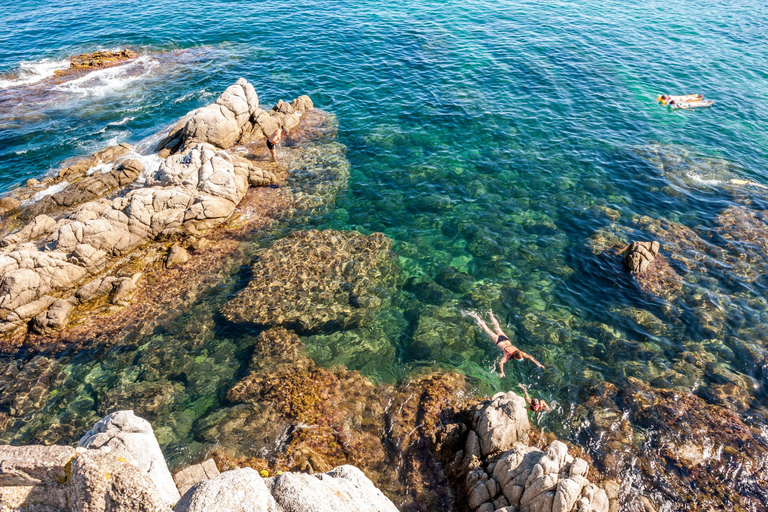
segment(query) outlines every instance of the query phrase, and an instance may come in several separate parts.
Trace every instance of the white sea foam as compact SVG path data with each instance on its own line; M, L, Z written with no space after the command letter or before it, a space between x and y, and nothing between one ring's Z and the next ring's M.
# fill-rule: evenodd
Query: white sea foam
M19 64L18 76L16 78L0 79L0 88L9 88L34 83L54 75L57 70L67 69L70 64L70 60L63 60L43 59L36 61L24 61Z
M22 202L22 206L27 206L36 202L49 195L52 195L65 189L68 185L68 181L64 181L57 184L51 186L41 191L36 193L33 197L28 200Z
M101 163L89 168L86 172L87 175L97 174L98 173L103 174L111 171L113 167L113 163Z
M140 186L144 185L147 179L157 171L164 160L156 154L150 154L146 155L132 152L127 155L127 158L134 158L142 162L143 167L143 171L134 182L135 185Z
M722 184L722 180L716 179L710 179L704 178L692 172L686 174L693 180L704 185L715 186Z
M124 89L133 83L144 79L152 73L158 66L158 62L147 54L127 63L113 67L96 70L76 79L58 85L54 89L61 92L89 96L103 96Z

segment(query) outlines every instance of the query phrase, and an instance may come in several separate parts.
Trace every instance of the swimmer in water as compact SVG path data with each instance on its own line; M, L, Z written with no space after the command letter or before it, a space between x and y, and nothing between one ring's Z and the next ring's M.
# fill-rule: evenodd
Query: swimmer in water
M543 400L541 400L534 398L530 398L528 393L527 388L524 384L520 383L518 387L522 388L525 394L525 398L531 410L535 412L550 412L551 410L550 406Z
M495 331L491 330L482 318L475 312L469 312L468 315L475 319L478 324L481 328L504 354L500 361L500 376L505 378L504 367L505 362L511 359L519 361L524 359L528 359L541 368L546 368L541 364L532 356L522 351L512 344L507 336L503 333L497 320L494 316L492 311L489 311L489 317L494 327Z
M657 97L657 101L663 105L667 105L672 102L672 103L687 102L693 102L703 100L703 94L692 94L688 95L675 96L669 95L661 95Z

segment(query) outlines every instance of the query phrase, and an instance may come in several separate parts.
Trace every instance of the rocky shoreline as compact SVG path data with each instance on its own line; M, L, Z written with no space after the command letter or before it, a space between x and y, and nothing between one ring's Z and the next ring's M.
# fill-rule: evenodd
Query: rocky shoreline
M227 152L221 149L264 137L265 132L297 128L302 113L313 109L311 101L305 96L293 101L293 106L280 104L269 113L259 109L257 96L252 86L242 79L225 91L215 104L193 112L171 129L166 138L159 143L158 167L146 169L140 160L130 157L133 148L125 144L105 149L60 171L58 176L45 180L40 186L61 190L41 198L27 208L22 208L39 187L34 181L14 195L4 198L5 211L0 259L0 333L11 343L24 337L29 331L45 335L64 330L73 318L106 302L117 307L127 305L136 293L144 272L127 273L131 266L143 266L138 260L158 243L175 242L165 266L172 267L189 259L183 246L194 244L198 237L229 220L251 186L279 185L277 175L235 152ZM131 186L140 176L144 179L140 186Z
M73 425L83 429L127 403L153 423L164 447L170 438L189 436L192 459L212 445L215 464L188 468L182 480L207 477L190 491L165 491L130 458L97 449L0 447L32 480L7 475L6 459L0 460L0 486L51 487L0 492L0 504L17 510L198 510L245 506L270 510L296 510L308 499L337 504L330 498L306 498L297 488L337 491L376 510L464 510L479 511L652 510L660 503L682 503L694 510L737 505L747 510L764 510L766 442L741 414L752 406L746 383L714 366L707 353L693 346L674 367L639 380L630 371L619 387L606 382L591 389L571 413L569 428L584 447L569 446L529 426L524 400L509 392L484 400L468 397L465 378L433 369L399 385L380 384L344 367L327 368L315 362L298 336L339 336L333 342L346 343L345 333L367 325L396 301L401 289L424 299L429 315L411 327L419 351L463 354L458 340L468 337L472 327L461 321L453 291L486 306L468 275L448 266L434 280L404 279L399 257L386 235L306 228L307 220L329 212L350 175L332 116L317 109L306 95L263 111L253 86L241 78L212 104L192 112L170 127L149 156L124 142L67 165L51 178L32 180L0 201L0 347L7 358L0 361L0 433L29 428L35 441L51 444L70 441ZM599 231L587 242L594 253L648 295L664 298L669 316L691 315L685 300L715 340L723 332L725 298L706 295L687 278L727 267L751 282L760 278L765 261L766 215L742 205L720 213L717 231L728 246L725 251L676 222L639 217L632 222L656 240L630 242L617 223ZM57 366L53 355L110 345L126 333L134 340L149 339L165 321L199 302L226 279L228 291L208 316L185 319L190 337L159 351L139 347L130 365L152 376L142 381L133 376L105 392L88 388L97 379L114 378L95 371L78 382ZM210 356L202 345L233 325L245 327L244 343ZM163 422L164 407L185 394L187 383L199 394L184 401L195 411L177 424ZM263 137L281 127L289 133L278 164L270 162ZM37 426L35 415L49 403L78 396L50 425ZM344 345L346 357L364 359L394 348ZM647 330L664 329L663 322L646 311L625 311ZM722 382L696 394L681 391L703 374ZM212 357L233 361L219 380L209 379ZM171 353L186 343L199 345L201 355ZM764 367L765 356L728 340ZM632 480L655 484L627 494L625 485ZM595 336L609 345L625 342L603 331ZM50 505L23 501L51 492ZM504 300L522 300L514 289L498 292ZM93 476L102 473L126 475L106 483ZM237 504L210 504L223 492ZM527 314L525 327L536 332L536 315ZM93 427L108 429L124 412ZM259 236L275 238L263 246L253 241ZM172 377L158 370L162 363L173 368ZM220 409L213 408L211 395L220 394Z
M183 469L172 477L150 424L130 411L117 411L99 421L81 439L77 447L60 445L0 446L0 510L18 512L171 511L175 512L255 510L278 511L398 511L397 507L354 465L342 465L318 472L309 467L309 472L256 470L251 467L231 468L232 462L215 464L211 460ZM529 423L524 399L512 393L498 395L464 411L471 424L453 423L433 429L432 448L443 456L460 500L450 507L478 511L585 511L604 512L618 510L618 483L607 481L598 486L588 480L589 466L585 460L571 456L563 443L554 440L544 451L528 446ZM446 509L434 500L451 498L446 485L418 506L418 510Z

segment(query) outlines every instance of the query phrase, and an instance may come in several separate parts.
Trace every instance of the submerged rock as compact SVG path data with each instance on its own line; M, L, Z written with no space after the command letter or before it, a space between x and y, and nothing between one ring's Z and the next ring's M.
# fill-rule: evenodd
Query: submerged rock
M589 437L600 440L595 456L602 469L609 474L626 475L638 470L654 490L658 499L678 509L692 510L721 509L735 507L746 510L764 511L768 502L768 490L764 483L768 474L767 458L768 442L746 425L739 416L726 408L710 404L692 394L675 390L653 388L634 378L629 378L617 387L606 383L594 392L576 411L576 418L589 422Z
M625 267L629 272L636 273L640 273L645 272L657 256L660 247L657 241L651 242L634 242L626 249L624 257L624 263Z
M233 322L247 322L267 326L285 326L301 332L318 332L323 330L352 328L362 324L379 310L394 292L400 272L394 255L390 249L391 241L381 234L363 235L355 232L321 231L312 230L294 233L278 241L260 256L253 268L253 276L247 287L222 309L222 314Z

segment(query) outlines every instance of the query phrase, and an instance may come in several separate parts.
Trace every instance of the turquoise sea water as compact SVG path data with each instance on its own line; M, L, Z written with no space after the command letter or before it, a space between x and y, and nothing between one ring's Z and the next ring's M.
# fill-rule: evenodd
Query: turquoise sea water
M731 382L749 390L754 401L746 415L758 425L766 425L761 367L744 352L762 352L768 320L765 277L742 279L725 269L702 277L671 258L672 264L697 289L680 303L646 295L591 250L590 237L615 222L614 231L626 230L629 241L654 237L631 220L637 215L673 220L722 245L716 218L726 207L747 202L754 211L764 211L768 198L756 188L727 186L731 178L768 184L768 52L765 42L768 5L757 2L515 2L483 1L445 2L309 1L291 2L144 1L82 2L11 0L0 7L0 192L55 170L67 158L87 154L114 142L140 143L188 111L211 102L240 76L252 81L265 105L304 94L339 119L339 141L347 146L351 172L349 189L332 214L314 221L312 227L381 231L391 238L408 280L400 298L375 324L346 335L333 332L304 339L311 353L322 364L343 363L378 380L393 382L424 366L463 370L482 392L512 388L525 381L561 405L548 427L571 437L567 420L589 384L634 376L657 385L704 393L712 386ZM170 425L161 440L180 462L185 456L180 446L195 428L194 422L214 409L237 372L224 370L245 343L238 333L225 330L189 348L189 356L215 365L220 380L179 384L186 389L156 422ZM127 368L172 339L183 345L184 315L150 340L131 340L133 348L96 354L82 354L60 361L72 374L115 390L123 382L103 375L122 375L133 384L152 378ZM135 64L96 72L26 100L19 85L75 53L129 47L144 55ZM460 311L493 308L515 342L549 367L545 372L511 363L504 381L492 373L498 354ZM661 93L702 92L717 103L712 109L694 112L668 111L653 100ZM99 394L51 401L49 412L61 421L68 413L97 414ZM692 375L669 374L686 352L703 351L716 368ZM5 436L2 440L34 439L50 420L41 420L21 437ZM231 289L208 297L209 303L222 305ZM705 321L699 310L715 311L716 328ZM658 320L637 322L637 310L653 314ZM131 405L131 393L117 393L119 405Z

